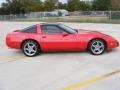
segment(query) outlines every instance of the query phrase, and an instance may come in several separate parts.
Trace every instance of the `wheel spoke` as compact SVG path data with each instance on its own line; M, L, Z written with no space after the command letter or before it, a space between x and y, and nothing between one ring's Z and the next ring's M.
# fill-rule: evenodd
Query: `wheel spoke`
M36 51L35 50L31 50L31 52L35 53Z
M98 40L97 42L97 46L99 46L100 42Z
M27 55L31 56L35 54L37 50L37 48L35 44L33 43L26 43L24 47L24 51Z
M93 44L92 47L96 48L95 47L97 46Z
M30 46L30 44L28 42L27 45L28 49Z
M24 49L28 51L30 49L26 48Z
M102 53L104 49L104 44L100 41L97 41L93 42L93 43L91 48L93 53L98 54Z
M101 52L101 50L99 49L96 50L99 52Z

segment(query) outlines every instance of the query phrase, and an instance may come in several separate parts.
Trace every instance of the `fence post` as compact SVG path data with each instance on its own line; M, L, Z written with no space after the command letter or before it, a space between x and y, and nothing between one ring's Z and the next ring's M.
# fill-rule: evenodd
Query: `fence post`
M109 20L110 18L110 24L111 22L112 17L111 19L112 15L111 17L112 14L112 11L110 10L109 14L110 12Z

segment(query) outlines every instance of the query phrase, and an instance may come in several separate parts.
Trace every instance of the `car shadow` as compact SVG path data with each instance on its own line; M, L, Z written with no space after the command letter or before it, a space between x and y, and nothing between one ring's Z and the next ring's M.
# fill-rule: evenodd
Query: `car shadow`
M107 51L108 54L113 53L120 52L120 50L116 48L114 49L113 49L109 51Z
M47 54L52 55L65 55L63 54L67 55L71 54L69 55L74 54L87 55L89 55L87 54L91 55L93 54L91 54L87 51L77 51L79 52L73 51L72 52L70 51L66 52L42 52L38 55L36 56L45 55L49 55ZM21 50L14 50L11 54L11 56L15 55L16 56L25 56ZM117 49L113 49L109 51L108 51L101 55L107 54L109 54L114 53L112 54L119 52L120 52L120 50L116 48ZM94 56L100 56L100 55L92 55Z

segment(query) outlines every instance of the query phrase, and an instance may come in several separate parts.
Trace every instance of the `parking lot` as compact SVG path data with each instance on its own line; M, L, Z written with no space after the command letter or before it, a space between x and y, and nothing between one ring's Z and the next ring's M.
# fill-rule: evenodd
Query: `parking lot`
M120 47L117 48L111 51L99 56L94 56L86 52L81 52L51 53L43 53L40 55L36 57L28 57L24 56L21 50L9 49L11 48L6 47L5 42L5 38L6 34L14 30L20 29L28 26L33 25L40 22L0 22L0 90L120 90ZM77 28L90 30L94 30L99 31L112 36L115 37L120 43L120 24L103 24L83 23L63 23L73 28Z

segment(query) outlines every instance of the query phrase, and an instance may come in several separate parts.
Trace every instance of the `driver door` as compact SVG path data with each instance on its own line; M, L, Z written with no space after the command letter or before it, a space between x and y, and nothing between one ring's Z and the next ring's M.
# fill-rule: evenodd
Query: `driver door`
M45 51L74 51L78 50L78 44L77 35L75 34L70 34L66 32L60 28L56 25L42 25L41 28L42 32L41 39L41 46L44 52Z

